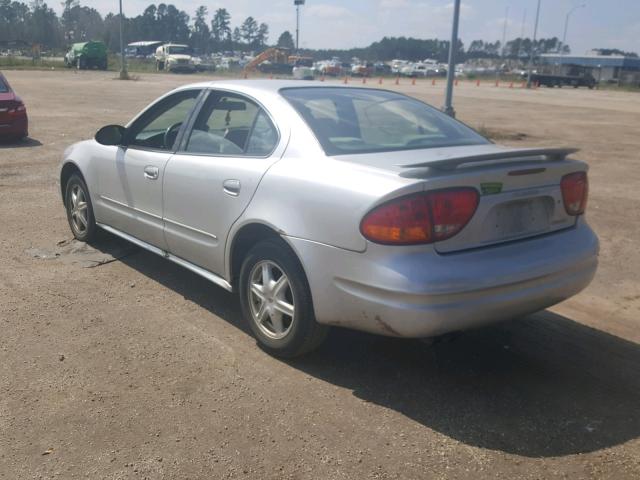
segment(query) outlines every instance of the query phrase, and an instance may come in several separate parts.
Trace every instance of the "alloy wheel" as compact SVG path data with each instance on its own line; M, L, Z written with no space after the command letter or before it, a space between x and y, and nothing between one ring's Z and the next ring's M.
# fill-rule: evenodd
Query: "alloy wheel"
M295 311L295 307L292 289L288 277L278 265L271 261L266 260L257 263L253 268L249 276L248 298L251 311L252 319L260 330L268 337L276 340L284 338L289 332L293 326Z
M88 228L88 206L85 192L79 184L76 184L72 186L70 197L70 214L72 226L75 231L78 235L84 235Z

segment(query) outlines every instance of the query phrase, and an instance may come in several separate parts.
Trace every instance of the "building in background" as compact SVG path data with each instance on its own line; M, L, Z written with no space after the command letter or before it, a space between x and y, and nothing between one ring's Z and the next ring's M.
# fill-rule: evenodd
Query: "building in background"
M597 81L630 85L640 85L640 58L636 57L620 55L602 55L599 50L593 50L586 55L581 56L575 55L547 54L540 54L539 59L540 68L544 72L551 72L566 75L579 75L586 72L591 74Z

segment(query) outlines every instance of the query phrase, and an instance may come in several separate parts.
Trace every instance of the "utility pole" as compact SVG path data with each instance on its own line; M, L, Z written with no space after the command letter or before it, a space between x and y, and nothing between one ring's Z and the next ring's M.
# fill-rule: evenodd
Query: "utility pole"
M564 48L566 44L567 33L569 20L571 15L572 14L578 9L586 7L586 4L583 4L576 6L573 8L566 14L564 28L563 38L561 47L562 49L560 53L562 56L564 53Z
M296 55L298 54L299 48L299 12L300 6L305 4L305 0L294 0L294 4L296 8Z
M502 56L506 55L505 54L506 44L506 39L508 22L509 10L509 6L506 7L503 29L502 42Z
M120 29L121 67L119 79L124 80L128 80L128 73L126 68L125 57L125 53L123 27L124 20L123 19L122 0L119 0Z
M449 52L447 78L447 82L445 104L443 108L444 113L455 118L455 111L452 104L454 79L455 75L455 66L456 62L455 55L457 47L458 33L460 6L460 0L454 0L454 10L452 30L451 40Z
M537 36L537 31L538 27L540 10L541 4L541 0L538 0L537 5L536 15L534 29L533 38L531 46L529 62L527 80L527 88L531 88L532 84L531 79L535 48L535 44Z
M503 29L502 42L501 46L500 57L504 63L504 59L506 51L506 40L507 28L509 12L509 6L507 6L505 10L505 15ZM502 65L498 65L500 66L496 66L496 82L499 82L500 74L502 70Z
M518 62L520 62L521 52L523 42L524 38L525 27L527 14L527 10L525 9L524 9L522 21L521 26L520 41L518 47Z

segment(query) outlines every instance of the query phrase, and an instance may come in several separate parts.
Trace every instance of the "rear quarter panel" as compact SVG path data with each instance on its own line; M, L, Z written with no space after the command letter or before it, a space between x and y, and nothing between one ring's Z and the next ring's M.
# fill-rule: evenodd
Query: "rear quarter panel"
M250 205L234 227L234 231L249 223L265 223L282 234L354 251L365 251L367 243L359 230L360 221L373 205L383 201L388 197L416 192L423 189L423 182L412 179L404 179L385 171L341 161L320 154L315 158L307 158L299 152L288 152L284 158L271 167L262 180Z

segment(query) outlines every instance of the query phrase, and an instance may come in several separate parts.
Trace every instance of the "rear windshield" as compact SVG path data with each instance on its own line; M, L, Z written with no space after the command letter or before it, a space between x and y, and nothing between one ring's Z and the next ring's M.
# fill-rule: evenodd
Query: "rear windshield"
M5 93L9 91L8 86L1 76L0 78L0 93Z
M303 117L314 133L328 155L335 155L407 150L440 147L486 144L490 142L468 127L426 104L409 97L389 91L361 88L327 87L282 88L281 93Z

